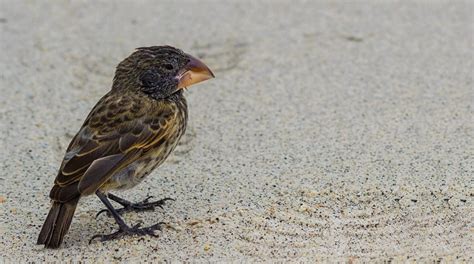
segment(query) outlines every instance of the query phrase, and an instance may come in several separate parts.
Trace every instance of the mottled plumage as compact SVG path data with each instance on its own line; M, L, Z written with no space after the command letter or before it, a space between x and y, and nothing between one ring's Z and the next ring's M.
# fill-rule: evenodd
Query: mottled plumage
M148 230L127 227L110 206L104 195L110 190L131 188L142 181L153 169L162 164L176 146L185 130L187 121L187 107L182 88L213 77L209 69L198 60L171 46L140 48L118 65L111 91L101 98L86 119L81 128L69 145L50 194L53 204L38 239L38 243L53 248L59 247L72 219L79 197L96 193L111 212L120 227L113 238L124 233L131 234L149 234ZM100 236L105 240L110 239L106 236Z

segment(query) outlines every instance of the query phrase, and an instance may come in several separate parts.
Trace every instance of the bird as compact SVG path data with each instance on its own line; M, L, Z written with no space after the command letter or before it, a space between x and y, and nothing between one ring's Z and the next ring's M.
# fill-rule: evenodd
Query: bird
M125 223L121 216L122 212L131 211L152 210L157 206L161 207L168 198L149 203L150 196L137 204L114 195L110 191L130 189L138 184L157 167L162 164L174 149L185 132L188 118L188 111L184 91L190 86L215 77L211 70L200 60L176 48L169 46L151 46L138 48L130 55L117 65L110 91L103 96L92 109L79 130L69 144L49 195L52 205L39 234L37 244L42 245L46 248L59 248L70 226L79 200L84 197L95 194L105 206L107 211L114 219L118 226L118 230L110 234L93 235L90 242L94 240L107 241L129 235L145 235L156 236L155 231L161 229L162 222L143 228L139 224L131 226ZM114 208L110 201L114 201L124 207L119 209Z

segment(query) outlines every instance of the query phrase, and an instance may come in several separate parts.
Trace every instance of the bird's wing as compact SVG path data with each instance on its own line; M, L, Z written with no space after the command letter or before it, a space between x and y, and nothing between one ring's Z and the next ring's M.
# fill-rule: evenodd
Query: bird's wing
M67 200L76 194L92 194L114 174L142 156L150 148L164 143L174 127L174 123L177 113L170 104L161 104L152 106L138 103L123 97L114 96L109 94L102 98L89 115L81 129L71 142L66 153L58 175L55 181L55 186L51 192L50 197L60 201Z

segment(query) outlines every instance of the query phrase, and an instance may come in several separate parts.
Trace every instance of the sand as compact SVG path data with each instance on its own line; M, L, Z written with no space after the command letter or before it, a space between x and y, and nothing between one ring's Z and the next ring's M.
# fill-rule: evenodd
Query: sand
M177 3L170 1L103 1L97 2L1 1L0 12L0 262L82 261L89 262L181 261L200 262L281 262L417 260L473 261L474 90L473 2L395 2L376 3L372 1L354 3L301 1L188 1ZM172 44L204 60L216 74L216 79L190 88L187 94L190 111L189 129L183 141L170 159L135 189L117 194L136 202L148 196L176 198L161 210L124 216L127 222L149 225L162 220L168 223L158 237L131 237L104 243L87 243L94 234L110 233L117 227L108 216L93 217L103 206L95 196L82 199L61 250L46 250L35 245L39 229L49 209L48 193L67 145L96 101L110 88L115 65L139 46Z

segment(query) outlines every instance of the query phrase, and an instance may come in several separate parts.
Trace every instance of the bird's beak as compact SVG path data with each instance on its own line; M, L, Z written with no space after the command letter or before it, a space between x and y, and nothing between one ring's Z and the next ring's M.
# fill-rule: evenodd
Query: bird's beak
M176 77L178 80L178 90L209 79L214 78L214 74L212 72L205 64L196 58L189 55L190 60L178 73Z

